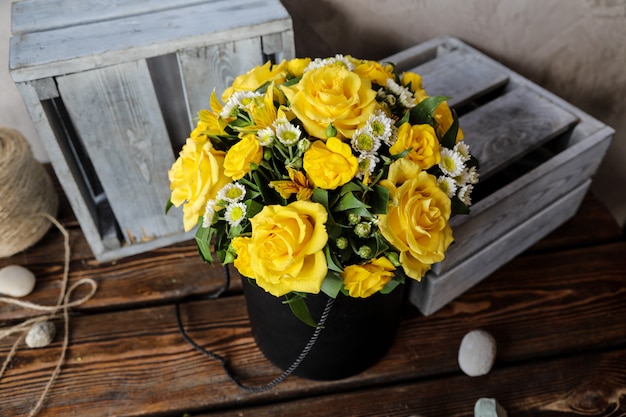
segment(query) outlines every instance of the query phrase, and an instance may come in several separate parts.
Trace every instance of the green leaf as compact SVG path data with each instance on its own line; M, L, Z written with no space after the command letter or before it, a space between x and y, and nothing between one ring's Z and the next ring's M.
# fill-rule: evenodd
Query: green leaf
M314 328L317 328L317 324L311 315L307 305L306 304L305 299L302 295L291 293L285 295L286 300L285 303L288 304L293 314L300 320L304 323Z
M167 215L170 209L174 206L170 199L168 199L168 200L165 207L165 215Z
M364 203L355 196L354 196L353 192L348 192L342 196L335 206L334 209L338 211L344 211L359 208L363 208L367 209L371 207Z
M197 232L196 230L195 238L200 256L204 262L213 263L213 257L211 251L210 242L214 229L210 227L208 228L198 227Z
M339 293L343 287L343 282L339 275L335 272L329 271L329 272L322 283L321 290L323 292L327 295L332 298L336 298Z
M453 214L469 214L470 210L468 206L461 201L457 196L453 196L451 199L451 210Z
M387 212L389 197L389 191L386 187L376 184L372 187L374 191L370 198L369 202L371 206L372 210L371 211L376 214L386 214Z
M342 186L340 190L339 195L342 196L350 192L362 191L365 189L364 185L351 181Z
M298 76L300 77L295 77L288 80L281 85L288 87L292 85L296 84L301 80L302 76Z
M391 155L391 160L393 161L405 158L412 149L413 148L409 148L398 154Z
M420 124L433 124L433 116L434 112L440 104L449 99L451 97L443 96L433 96L427 98L423 100L414 107L411 111L409 122L413 125Z
M343 270L340 263L333 254L331 250L330 251L330 247L328 244L324 247L324 251L329 271L342 272L343 272Z
M262 210L264 206L260 203L254 200L245 200L245 204L247 208L246 213L247 218L249 219L253 217L257 214Z
M458 132L459 126L458 118L456 113L452 108L451 110L453 118L453 122L449 129L446 132L441 140L441 145L449 149L454 148Z
M328 191L324 189L320 188L315 188L312 194L311 200L322 205L323 205L326 210L326 211L330 213L329 201L328 196Z
M405 123L409 122L411 113L410 111L407 111L401 119L396 122L395 126L398 127L399 127Z

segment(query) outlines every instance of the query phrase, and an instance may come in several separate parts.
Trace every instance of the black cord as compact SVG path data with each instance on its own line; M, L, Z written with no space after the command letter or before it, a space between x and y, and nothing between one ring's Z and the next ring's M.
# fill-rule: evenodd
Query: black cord
M203 296L190 296L184 297L177 301L175 305L175 311L177 323L179 331L183 337L192 347L215 360L219 361L226 374L231 381L240 388L249 392L262 392L270 389L282 382L296 370L314 346L325 324L334 302L334 298L330 297L321 316L317 327L306 345L298 357L289 368L276 378L265 385L257 386L249 386L239 381L236 377L234 372L230 367L227 361L221 356L198 345L187 333L184 328L180 315L180 305L185 301L192 299L217 299L227 290L230 284L230 272L227 266L224 266L225 282L224 286L214 293Z

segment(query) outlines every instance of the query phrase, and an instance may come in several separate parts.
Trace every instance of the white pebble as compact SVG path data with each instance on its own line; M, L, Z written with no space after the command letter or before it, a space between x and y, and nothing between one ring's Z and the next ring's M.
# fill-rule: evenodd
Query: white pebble
M55 326L52 322L46 321L42 321L34 324L30 329L27 334L25 341L28 347L33 348L39 348L44 347L50 344L53 340L56 334L56 330Z
M31 293L35 285L35 275L30 270L18 265L8 265L0 270L0 294L2 294L14 297L22 297Z
M459 348L458 359L459 365L462 371L469 376L479 376L487 374L491 369L494 363L496 354L496 344L494 339L488 332L481 330L473 330L466 334L463 339Z
M507 417L507 412L495 399L491 398L481 398L476 402L474 410L474 417Z

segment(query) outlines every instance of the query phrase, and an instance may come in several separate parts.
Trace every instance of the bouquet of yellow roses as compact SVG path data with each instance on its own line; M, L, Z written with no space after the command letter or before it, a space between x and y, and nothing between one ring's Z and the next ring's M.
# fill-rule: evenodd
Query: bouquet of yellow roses
M467 213L473 187L478 180L477 161L470 154L455 114L446 103L447 97L429 97L422 87L421 76L412 72L396 74L394 65L339 55L324 59L295 59L275 64L269 62L237 77L221 98L212 93L209 110L200 110L198 122L169 172L172 193L167 207L183 205L185 231L198 226L196 239L202 259L212 261L211 243L214 238L214 252L223 264L233 263L239 273L276 297L285 296L295 313L306 322L312 323L301 307L305 296L322 291L334 299L340 292L351 297L368 297L376 292L389 293L407 277L419 281L434 263L441 262L454 237L448 220L455 213Z

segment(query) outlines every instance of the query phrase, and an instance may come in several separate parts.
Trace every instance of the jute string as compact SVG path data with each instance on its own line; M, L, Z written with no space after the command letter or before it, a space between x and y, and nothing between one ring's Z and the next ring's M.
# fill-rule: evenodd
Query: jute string
M0 331L0 340L18 332L22 332L14 343L0 370L0 381L28 331L33 325L62 316L64 325L64 334L60 356L50 377L44 389L37 402L30 412L28 417L33 417L39 412L52 385L60 373L61 367L64 362L69 343L69 308L79 305L89 300L95 293L97 289L97 283L92 278L84 278L75 282L68 288L70 256L69 233L55 218L46 213L38 214L56 226L64 236L64 249L65 249L63 274L59 298L54 306L41 305L6 297L0 297L0 302L36 310L50 312L46 315L32 318L9 328ZM79 287L86 284L90 286L89 293L79 299L71 301L73 292Z
M31 246L42 238L50 227L50 223L44 217L32 215L38 213L46 213L55 217L58 209L58 196L50 178L43 166L33 156L30 146L24 137L16 130L5 127L0 127L0 257L9 257Z

